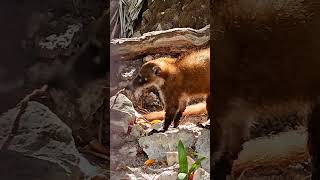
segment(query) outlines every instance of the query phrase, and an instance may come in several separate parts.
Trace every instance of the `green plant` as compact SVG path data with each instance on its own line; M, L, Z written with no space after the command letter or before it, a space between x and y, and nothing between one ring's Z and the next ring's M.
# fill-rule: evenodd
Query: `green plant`
M177 180L191 180L193 179L193 175L195 171L199 168L201 163L205 158L206 157L201 157L198 155L196 156L200 157L192 164L188 172L188 166L186 149L180 139L178 143L178 144L178 157L179 167L179 171L178 175Z

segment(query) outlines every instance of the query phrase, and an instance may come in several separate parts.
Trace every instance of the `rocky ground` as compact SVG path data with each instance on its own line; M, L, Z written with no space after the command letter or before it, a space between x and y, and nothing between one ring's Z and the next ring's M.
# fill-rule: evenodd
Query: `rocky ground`
M119 179L123 178L132 179L136 178L145 179L176 179L178 170L177 161L177 144L178 140L182 141L187 149L191 152L196 152L208 158L203 163L203 169L199 169L198 175L196 179L209 179L209 165L208 161L209 157L209 144L210 140L209 135L209 130L201 128L189 122L203 121L201 117L186 117L181 126L177 129L172 128L165 133L159 133L148 136L145 135L152 128L161 128L162 122L154 124L144 120L139 112L137 112L132 103L125 95L120 93L110 98L111 113L110 116L111 170L112 179ZM147 159L156 161L151 164L146 164ZM193 161L191 157L189 161ZM190 163L190 168L192 163Z
M94 48L88 45L91 27L107 8L106 2L97 0L91 1L52 0L40 1L4 1L1 6L1 19L2 27L0 33L3 40L0 44L2 60L0 64L0 96L1 102L0 109L1 113L0 120L0 150L0 179L91 179L98 178L103 179L108 169L107 147L108 141L105 123L107 108L105 104L106 94L105 88L107 84L105 76L105 71L101 74L101 68L95 68L101 65L101 58ZM93 73L96 69L100 73Z
M111 112L110 116L111 154L111 173L114 179L124 178L133 179L137 178L146 179L176 179L178 169L176 161L172 160L172 156L176 157L178 140L182 141L188 149L189 154L198 153L208 158L202 164L201 169L203 176L195 177L195 179L208 179L210 170L209 162L210 142L210 131L197 126L196 124L205 122L208 117L204 114L183 117L181 124L177 129L173 128L164 133L160 133L149 136L146 135L149 130L153 128L157 129L162 126L162 122L153 124L152 122L144 120L142 115L155 111L162 111L162 103L159 98L157 91L153 88L147 89L138 100L134 98L131 91L121 90L135 75L143 62L158 56L148 56L140 60L126 62L122 62L117 72L116 76L118 80L117 85L111 87L113 95L110 100L110 106ZM305 147L306 143L305 124L308 112L308 104L296 102L290 102L277 106L263 108L250 130L251 140L244 145L244 149L240 154L239 160L235 162L235 174L238 179L247 179L252 180L265 179L267 180L306 179L310 178L310 166ZM290 159L290 153L297 153L298 158ZM150 159L156 161L151 165L144 164Z
M170 128L168 132L145 136L149 129L162 127L160 121L151 122L144 120L142 115L150 112L162 110L163 106L155 89L146 90L140 99L135 99L130 92L122 90L136 74L142 63L165 54L160 54L126 62L112 61L117 64L111 64L110 89L111 98L106 97L106 88L107 84L105 76L90 70L101 67L101 57L98 52L89 48L89 53L80 54L90 39L91 25L106 11L106 2L101 0L84 1L80 0L11 1L7 0L0 7L1 20L0 37L1 56L4 61L0 61L0 126L0 179L84 179L101 180L110 175L113 179L176 179L178 167L176 146L179 139L185 144L189 155L188 160L190 165L195 158L192 153L196 152L207 158L195 174L193 179L209 179L209 146L210 132L194 124L205 122L207 118L205 114L184 117L179 128ZM190 27L198 29L208 24L208 2L186 0L168 1L146 0L135 26L135 36L154 30L163 30L178 27ZM274 108L282 112L281 116L267 113L261 116L251 129L252 139L277 135L281 132L295 130L304 126L305 118L304 105L293 105L287 109ZM286 168L274 166L244 170L239 179L305 179L310 173L309 162L306 158L303 162L294 163ZM69 65L79 56L86 57L75 66ZM76 67L76 71L67 71L69 66ZM113 0L110 4L116 8L117 2ZM168 53L164 56L175 56L177 55ZM109 107L110 115L106 113ZM105 120L110 119L110 124ZM247 151L243 151L244 157Z
M157 124L153 124L142 119L140 115L155 111L159 111L163 109L162 104L158 97L158 92L153 88L146 90L139 99L135 99L130 92L122 90L138 72L139 69L144 62L160 56L169 56L176 57L176 54L166 54L148 55L139 59L128 61L111 61L111 95L110 104L111 114L110 119L111 141L111 174L114 179L118 179L123 176L127 179L176 179L177 173L177 164L172 161L170 157L175 156L178 139L181 139L190 152L196 152L208 158L205 162L202 163L203 176L195 178L205 179L209 179L209 165L208 161L209 157L209 131L196 126L197 122L204 122L206 119L206 115L200 115L184 118L178 129L171 129L165 133L154 134L150 136L146 136L146 132L151 128L156 128L161 127L161 122ZM308 179L310 174L310 169L308 157L304 157L296 161L292 161L284 166L277 164L277 160L266 166L259 167L258 160L262 160L262 164L264 164L264 158L278 157L276 153L284 153L290 150L292 144L286 144L286 142L292 142L299 147L305 147L306 140L304 135L299 135L295 136L295 130L299 130L304 128L308 105L291 102L287 104L275 107L266 107L262 112L250 129L251 139L245 146L235 167L239 167L237 163L242 162L249 163L253 168L246 168L241 170L240 174L237 174L238 179L298 179ZM187 0L167 1L157 1L149 0L144 3L142 10L141 18L136 22L135 30L132 36L139 36L143 33L158 30L164 30L179 27L189 27L197 29L201 28L208 24L209 10L208 1L191 1ZM272 154L270 157L263 151L270 148ZM154 164L150 165L144 163L151 159L155 160ZM261 144L267 144L271 146L261 146L264 150L258 149ZM256 155L252 160L248 154ZM283 135L282 132L289 132L289 135ZM273 155L272 149L278 149L274 151L275 155ZM303 148L302 152L306 152Z

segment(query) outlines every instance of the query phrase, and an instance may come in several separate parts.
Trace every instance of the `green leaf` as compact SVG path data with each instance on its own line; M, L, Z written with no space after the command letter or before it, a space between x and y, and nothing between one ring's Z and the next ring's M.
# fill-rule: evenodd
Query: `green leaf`
M189 171L189 174L193 173L193 171L194 173L196 169L198 169L201 163L204 159L207 159L204 157L197 159L192 165Z
M188 171L188 167L187 156L185 148L182 142L180 141L182 140L179 140L178 147L178 152L179 168L179 172L182 173L186 173L187 175Z
M177 177L177 180L185 180L187 177L187 173L179 173Z
M200 154L196 152L192 152L192 155L195 157L201 157L201 155Z

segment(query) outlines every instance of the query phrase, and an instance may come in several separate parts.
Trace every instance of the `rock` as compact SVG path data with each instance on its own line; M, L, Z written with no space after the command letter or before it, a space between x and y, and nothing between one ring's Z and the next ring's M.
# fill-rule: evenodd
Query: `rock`
M209 1L203 0L196 1L184 0L159 1L154 1L150 0L148 1L147 10L143 11L141 26L137 29L143 33L152 31L157 30L164 30L173 28L188 27L196 29L199 29L207 25L209 22Z
M210 180L210 174L203 169L202 168L198 168L194 173L193 180Z
M159 131L160 130L162 129L164 121L161 121L161 122L153 124L150 126L150 129L154 129Z
M53 110L57 115L59 117L64 120L64 121L74 132L80 128L83 121L81 114L78 112L78 108L74 102L74 101L70 96L70 94L66 91L59 89L51 88L50 90L49 88L49 93L52 98L54 104L54 108Z
M103 87L107 84L105 79L98 79L87 84L85 88L81 91L81 97L77 100L79 105L79 109L84 120L88 123L92 122L93 114L102 106L105 95L105 91Z
M127 133L128 128L128 124L130 121L135 119L137 113L134 108L133 105L133 103L124 95L120 93L118 96L114 96L110 98L110 109L111 107L110 116L110 126L112 127L111 131L114 129L118 129L119 131L123 133Z
M144 97L147 98L143 101L148 102L149 102L149 106L160 106L160 100L158 96L153 92L151 92L147 95L149 96Z
M200 134L195 145L195 149L197 153L204 157L206 157L206 159L202 161L201 166L208 172L210 172L210 130L206 129L203 129L201 132L201 136Z
M60 29L61 33L51 32L49 33L47 37L37 37L35 40L35 45L38 57L41 58L55 59L60 56L62 55L66 56L70 56L75 50L75 47L77 47L77 39L81 38L79 36L81 31L83 27L82 23L77 22L69 18L71 22L68 22L67 17L62 17L64 18L57 20L59 21L52 21L46 25L50 27L48 28L57 29L55 30Z
M99 175L96 175L90 178L90 180L108 180L108 177L107 176L102 174L97 174Z
M137 59L127 62L120 62L119 66L117 70L117 74L119 74L122 81L129 81L133 79L138 73L138 71L142 64L142 59Z
M143 59L144 64L145 63L154 59L154 57L150 55L145 56Z
M138 37L142 36L141 32L139 31L135 31L137 32L133 32L135 33L131 36L134 37Z
M167 163L169 167L170 166L171 166L178 162L178 152L166 152Z
M57 48L61 48L64 49L68 47L70 45L73 38L76 32L80 31L81 27L82 29L82 24L71 24L73 25L68 25L67 29L65 33L60 35L53 34L47 37L38 43L41 48L49 49L47 50L53 50Z
M141 136L146 134L146 131L143 129L144 128L137 124L134 124L131 130L130 136L131 135L136 138L140 138Z
M1 158L0 171L0 177L4 179L49 179L51 180L58 179L65 180L78 179L83 176L84 172L82 172L79 166L80 160L80 155L75 146L71 129L66 125L54 114L45 106L32 100L28 105L25 111L20 118L19 125L14 134L12 139L9 143L7 150L0 153ZM14 125L16 115L19 111L18 107L8 111L0 117L0 146L2 147L8 138Z
M131 66L123 68L121 74L120 73L121 80L128 81L128 80L132 80L137 73L136 70L137 72L137 67Z
M155 180L176 180L178 175L178 173L174 171L165 171L155 177Z
M122 154L122 155L134 157L136 157L137 153L137 149L136 147L124 146L118 151Z
M167 159L167 163L170 167L171 166L175 163L178 163L178 152L167 152L166 155ZM195 162L191 157L187 156L188 168L189 170L194 162Z
M79 170L73 167L69 167L67 169L51 161L46 160L27 156L22 153L14 151L2 151L0 154L1 162L0 169L0 173L1 179L10 180L18 180L22 179L35 180L41 179L52 180L67 180L78 179L80 178L80 174Z
M154 26L156 26L156 29L154 30L159 31L163 30L163 28L160 23Z
M131 101L124 95L120 93L110 98L110 159L111 179L122 179L125 174L122 173L127 169L127 166L137 167L139 164L143 164L143 157L139 157L138 151L140 149L137 143L137 138L133 136L140 136L139 135L139 130L136 131L134 127L133 129L130 122L134 121L139 115L135 110ZM135 134L137 135L132 136L128 136L128 129L131 128L131 133ZM134 179L127 176L125 179ZM141 152L139 156L144 156Z
M130 172L131 173L128 173L126 178L120 178L123 179L138 180L146 180L153 179L154 175L152 174L148 174L141 168L132 168L128 167L128 168ZM118 179L120 179L119 177Z
M182 125L177 129L170 129L164 133L156 133L150 136L141 137L139 140L139 144L143 149L146 154L147 154L149 159L161 160L165 158L166 156L166 152L173 151L177 151L177 145L179 140L181 140L186 148L189 148L194 147L196 141L196 137L200 134L201 128L198 127L194 125Z

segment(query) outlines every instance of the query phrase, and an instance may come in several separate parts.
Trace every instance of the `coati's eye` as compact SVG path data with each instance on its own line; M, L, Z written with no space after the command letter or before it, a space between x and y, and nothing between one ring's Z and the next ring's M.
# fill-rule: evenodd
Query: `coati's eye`
M144 81L148 81L148 78L144 78Z
M142 79L141 75L138 75L137 79L138 77L138 81L139 83L143 83L143 79Z

